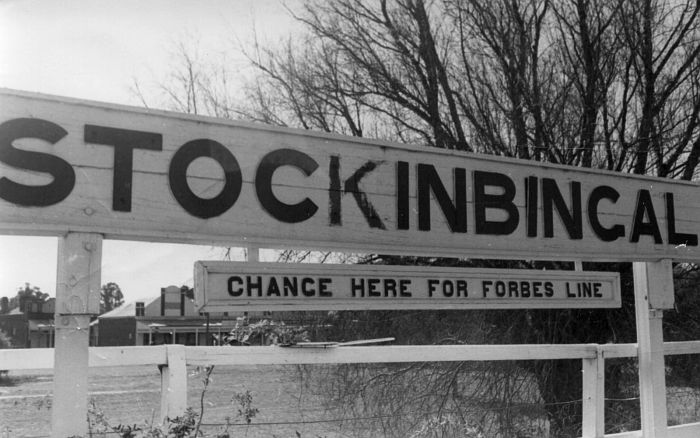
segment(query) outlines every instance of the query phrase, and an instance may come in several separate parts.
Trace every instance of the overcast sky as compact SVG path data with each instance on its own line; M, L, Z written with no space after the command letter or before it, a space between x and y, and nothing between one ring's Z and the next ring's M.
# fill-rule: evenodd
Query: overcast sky
M178 42L196 40L199 53L203 58L218 59L225 53L234 82L243 80L234 76L246 65L236 49L237 45L251 40L254 31L265 41L276 42L290 31L294 23L279 0L5 0L0 3L0 87L9 88L132 105L141 105L130 89L135 78L148 94L155 95L154 87L174 63L172 54ZM158 296L161 286L191 284L194 260L221 259L223 250L214 248L111 241L104 241L102 283L115 282L120 285L128 302ZM0 236L0 296L12 296L26 281L55 296L57 239L20 236ZM294 2L284 1L292 7Z

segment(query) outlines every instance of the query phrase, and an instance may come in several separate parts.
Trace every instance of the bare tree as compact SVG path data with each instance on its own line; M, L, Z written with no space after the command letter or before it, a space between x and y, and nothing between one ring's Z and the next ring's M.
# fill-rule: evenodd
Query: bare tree
M621 149L632 151L629 169L638 174L653 174L664 177L682 177L690 180L695 171L697 150L699 102L697 98L698 64L697 58L700 53L700 22L698 18L700 7L696 2L680 2L646 0L632 3L625 2L620 15L620 28L623 44L628 53L627 68L623 77L623 104L619 117L623 120L618 134Z
M693 180L700 160L700 33L698 2L662 0L625 1L621 0L544 0L469 2L457 0L310 0L294 13L307 32L293 35L276 49L258 43L244 52L258 73L245 90L245 103L236 106L223 85L222 68L212 68L184 49L165 91L179 110L301 128L569 165ZM442 403L458 410L462 427L471 424L465 411L458 409L468 386L475 398L488 392L505 403L520 384L535 382L543 408L556 436L576 436L580 421L576 413L581 383L577 363L514 364L498 374L463 364L429 368L413 366L372 372L362 394L368 410L381 408L367 400L385 400L387 407L433 412L426 407ZM505 318L501 313L473 315L456 322L453 315L425 313L420 317L436 323L422 332L409 330L417 321L394 313L333 315L332 326L346 331L326 334L337 338L341 333L368 336L399 327L408 343L434 343L448 337L453 342L633 342L633 312L627 307L616 311L523 311ZM372 254L365 262L473 266L473 261L392 257ZM418 400L390 399L388 388L421 381ZM631 375L624 364L608 371L618 376L609 389L622 392ZM498 418L503 431L514 432L516 411ZM358 382L356 371L347 370L339 381ZM284 253L288 259L306 259L311 253ZM501 267L534 266L523 262L501 262ZM358 330L354 320L367 320L368 328ZM357 394L343 393L347 402L357 403ZM613 267L628 274L629 265ZM632 293L629 281L625 282L625 294ZM334 390L350 391L347 385Z

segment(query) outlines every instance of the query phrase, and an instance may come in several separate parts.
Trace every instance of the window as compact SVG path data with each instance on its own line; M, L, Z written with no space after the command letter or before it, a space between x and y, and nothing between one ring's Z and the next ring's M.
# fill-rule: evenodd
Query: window
M145 307L143 302L136 302L135 315L136 317L145 316Z

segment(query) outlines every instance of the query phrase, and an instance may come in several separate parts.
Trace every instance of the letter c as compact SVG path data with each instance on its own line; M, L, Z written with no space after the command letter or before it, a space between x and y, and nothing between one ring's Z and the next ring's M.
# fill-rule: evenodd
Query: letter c
M313 216L318 209L317 205L307 197L297 204L287 204L279 200L272 191L272 180L274 172L280 167L287 165L295 167L300 170L308 177L318 168L318 163L308 155L291 149L281 149L270 152L263 157L257 170L255 184L257 196L263 208L272 216L281 222L290 223L296 223L304 221Z
M598 186L590 194L588 202L588 212L589 222L594 232L602 241L607 242L613 241L624 236L625 232L624 226L619 224L615 225L610 228L603 227L598 218L598 204L603 199L608 199L613 203L617 202L620 195L615 189L609 186Z
M229 295L233 297L237 297L242 295L244 290L242 286L243 284L243 279L239 276L233 276L228 278L228 291Z

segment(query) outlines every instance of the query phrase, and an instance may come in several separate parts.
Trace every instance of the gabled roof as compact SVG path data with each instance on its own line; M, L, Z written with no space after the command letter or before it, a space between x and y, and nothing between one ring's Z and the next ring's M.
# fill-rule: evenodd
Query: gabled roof
M136 302L129 302L99 316L98 319L109 318L115 318L136 317ZM149 300L139 301L140 302L144 302L146 307L147 306L160 299L160 297L156 297Z
M118 307L97 317L100 319L112 318L135 317L135 303L131 302Z

